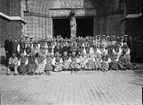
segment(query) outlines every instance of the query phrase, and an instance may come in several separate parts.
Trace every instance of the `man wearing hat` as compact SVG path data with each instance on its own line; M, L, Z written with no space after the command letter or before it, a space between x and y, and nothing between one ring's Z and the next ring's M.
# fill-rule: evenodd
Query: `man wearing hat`
M31 49L32 50L33 50L33 46L34 40L33 36L30 36L30 43L29 41Z
M17 52L18 42L19 44L18 39L16 36L13 43L13 49L17 57L18 53L18 50Z
M24 37L25 43L29 43L30 41L28 35L25 35Z
M33 40L33 38L29 37L27 36L29 35L25 35L25 45L26 55L29 55L30 54L32 49L31 46L31 40ZM33 44L33 41L32 42Z

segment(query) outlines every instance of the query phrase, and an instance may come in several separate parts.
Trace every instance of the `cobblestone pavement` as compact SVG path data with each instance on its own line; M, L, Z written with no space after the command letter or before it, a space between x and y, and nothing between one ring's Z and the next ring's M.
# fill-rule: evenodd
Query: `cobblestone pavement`
M2 74L0 75L1 85L1 104L4 105L141 105L141 96L142 91L143 79L141 76L137 76L134 71L110 71L103 73L105 72L97 71L81 71L76 73L72 74L69 72L54 73L53 72L51 76L44 76L46 75L38 76L12 76L14 75L7 76Z

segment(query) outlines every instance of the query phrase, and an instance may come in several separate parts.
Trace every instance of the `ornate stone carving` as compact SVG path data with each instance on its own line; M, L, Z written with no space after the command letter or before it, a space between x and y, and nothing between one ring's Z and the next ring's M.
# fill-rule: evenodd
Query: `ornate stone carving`
M60 8L58 9L63 8L93 8L93 6L91 2L89 1L91 0L56 0L51 8Z
M70 13L70 21L71 33L71 38L77 37L76 36L77 25L76 22L75 13L76 12L72 11Z
M75 16L96 16L96 10L94 9L77 9L76 11L75 9L75 14L76 12ZM69 16L71 10L69 9L59 10L55 9L57 10L50 10L50 16L52 17L56 17Z

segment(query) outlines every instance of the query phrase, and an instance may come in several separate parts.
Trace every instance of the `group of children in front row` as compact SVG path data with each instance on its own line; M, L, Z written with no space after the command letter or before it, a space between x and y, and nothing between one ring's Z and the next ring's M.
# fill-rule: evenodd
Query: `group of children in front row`
M99 70L103 71L114 70L132 70L136 68L130 61L130 50L127 44L119 45L120 44L115 44L111 46L105 47L102 44L100 47L92 46L85 47L85 46L80 47L76 46L77 47L72 47L67 44L65 44L63 48L65 47L62 52L60 50L62 49L55 45L51 50L49 48L45 47L47 43L44 43L44 47L42 43L38 50L35 49L39 48L37 47L27 55L24 54L24 52L19 55L19 57L18 58L16 53L14 53L13 52L12 57L9 58L9 63L7 73L8 76L13 68L14 72L15 75L19 74L22 75L28 74L29 75L34 75L32 74L38 75L45 74L50 75L50 71L60 72L62 71L69 70L72 72L70 73L76 72L79 70ZM70 48L70 50L66 49L69 48ZM50 51L53 50L55 51Z

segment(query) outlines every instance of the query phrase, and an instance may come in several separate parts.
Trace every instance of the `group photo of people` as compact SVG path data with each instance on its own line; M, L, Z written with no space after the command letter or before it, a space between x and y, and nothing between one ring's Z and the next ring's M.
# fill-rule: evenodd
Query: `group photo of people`
M132 70L136 69L136 65L131 63L131 50L128 44L125 39L129 36L123 35L125 36L117 36L97 35L93 37L89 36L85 37L74 37L69 39L65 38L64 38L60 35L59 35L55 38L44 38L36 40L31 36L26 35L22 38L19 41L16 37L13 41L10 35L9 35L6 41L5 40L4 46L6 54L6 62L7 70L6 74L9 75L11 74L11 71L14 71L14 75L50 75L52 71L53 72L70 71L71 73L75 73L79 71L103 71L103 72L111 70Z

